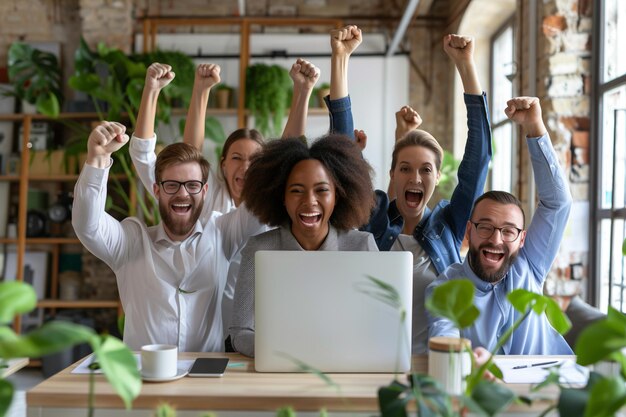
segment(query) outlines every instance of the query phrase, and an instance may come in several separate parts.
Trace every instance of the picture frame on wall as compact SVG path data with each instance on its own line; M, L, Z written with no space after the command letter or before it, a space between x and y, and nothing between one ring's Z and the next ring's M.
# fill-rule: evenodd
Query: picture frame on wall
M49 254L46 252L25 252L24 257L24 278L23 282L30 284L35 291L38 300L44 299L46 294L46 285L48 270L48 260ZM17 252L11 251L6 253L5 259L4 276L4 281L14 281L17 275L16 271L17 257Z

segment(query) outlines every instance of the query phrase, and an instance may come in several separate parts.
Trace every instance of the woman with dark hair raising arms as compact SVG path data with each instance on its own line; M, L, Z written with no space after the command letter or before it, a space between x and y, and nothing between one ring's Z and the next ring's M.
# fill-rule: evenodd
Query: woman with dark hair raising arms
M248 209L264 223L278 228L250 238L243 250L240 272L236 287L234 302L234 311L230 334L233 346L239 352L248 356L254 356L254 256L257 250L312 250L377 251L375 242L371 234L354 230L368 221L374 202L370 166L361 156L360 150L355 143L340 135L328 135L317 140L310 148L300 139L289 139L268 143L254 159L248 171L242 197Z

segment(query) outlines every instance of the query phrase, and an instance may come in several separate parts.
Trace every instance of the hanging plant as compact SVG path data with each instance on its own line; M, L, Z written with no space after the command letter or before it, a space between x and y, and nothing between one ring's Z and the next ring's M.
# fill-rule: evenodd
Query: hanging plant
M263 64L255 64L247 68L246 75L246 106L255 118L255 128L267 137L278 136L282 128L282 122L289 104L289 98L291 81L287 70L277 65L270 66Z

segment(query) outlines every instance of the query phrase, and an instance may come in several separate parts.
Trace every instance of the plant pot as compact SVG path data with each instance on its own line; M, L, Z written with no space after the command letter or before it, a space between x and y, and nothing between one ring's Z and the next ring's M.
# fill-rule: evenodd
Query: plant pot
M21 100L21 109L22 113L27 114L37 114L37 109L35 105L30 103L25 100Z
M321 88L317 90L318 103L318 107L323 108L325 108L324 97L325 97L330 94L330 88Z
M432 377L440 383L442 387L448 394L455 395L462 395L465 389L465 377L471 373L471 358L470 354L471 344L470 340L462 338L444 337L433 337L429 339L428 372Z
M30 175L63 175L68 173L67 165L64 160L64 151L60 150L56 150L54 151L31 151L30 166L29 171Z
M217 108L221 109L225 109L229 108L230 101L231 91L227 89L221 89L216 92L217 106Z

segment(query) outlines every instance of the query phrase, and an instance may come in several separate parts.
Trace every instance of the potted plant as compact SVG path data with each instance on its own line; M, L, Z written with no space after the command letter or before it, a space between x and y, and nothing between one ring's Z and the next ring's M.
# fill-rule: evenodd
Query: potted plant
M318 107L323 108L325 108L324 100L324 96L325 97L330 94L330 84L328 83L323 83L317 88L316 92L318 100Z
M223 83L219 83L215 88L216 94L216 100L217 108L222 109L226 109L230 107L231 100L232 94L234 90L233 87Z
M487 369L497 377L502 378L502 373L493 361L493 357L481 366L473 366L473 370L466 380L465 392L458 396L451 395L443 390L440 384L428 375L409 374L410 383L408 385L395 380L388 386L379 389L379 404L382 416L407 416L407 405L414 402L419 415L446 416L462 416L470 412L480 415L493 416L506 409L511 402L518 398L513 392L503 385L482 379ZM463 279L448 281L435 289L431 297L426 302L426 307L432 314L448 318L459 330L469 326L478 318L479 312L474 305L474 287L471 281ZM492 353L496 353L529 314L545 314L558 332L563 333L569 329L570 324L556 302L548 297L521 289L509 293L507 299L521 315L499 340Z
M270 66L263 64L256 64L248 67L246 73L246 106L255 118L255 126L264 136L278 136L282 126L282 122L289 104L289 94L291 81L287 70L279 66L275 65Z
M95 51L91 50L82 38L81 43L75 54L75 73L69 80L70 87L87 94L92 100L101 120L122 120L122 112L130 122L133 131L141 98L147 66L144 62L158 57L141 56L129 57L118 49L110 48L100 43ZM137 181L128 152L128 146L114 155L116 172L126 175L131 191L136 194L138 190ZM114 188L128 209L119 206L113 203L112 199L108 199L108 207L126 216L135 216L135 209L126 188L117 177L112 177ZM159 221L158 207L149 199L138 198L136 201L147 224L155 224ZM68 151L78 154L86 149L86 141L89 133L87 129L65 146ZM160 100L157 115L157 121L169 122L171 111L171 94L169 100Z
M109 335L98 335L92 328L61 321L52 321L29 333L18 335L9 327L15 316L30 312L36 307L37 299L35 292L30 285L17 281L10 282L0 282L0 365L5 360L22 357L39 357L60 351L72 346L86 342L90 344L100 368L115 391L129 409L141 388L141 378L134 355L122 341ZM0 377L0 416L4 416L12 400L13 394L13 385L8 381ZM90 378L90 389L93 390L93 372ZM94 404L90 403L91 416Z
M14 87L13 91L7 93L35 106L39 113L52 117L58 117L63 100L61 84L61 70L57 59L54 54L36 49L26 43L16 42L10 46L8 56L8 68L9 78Z

